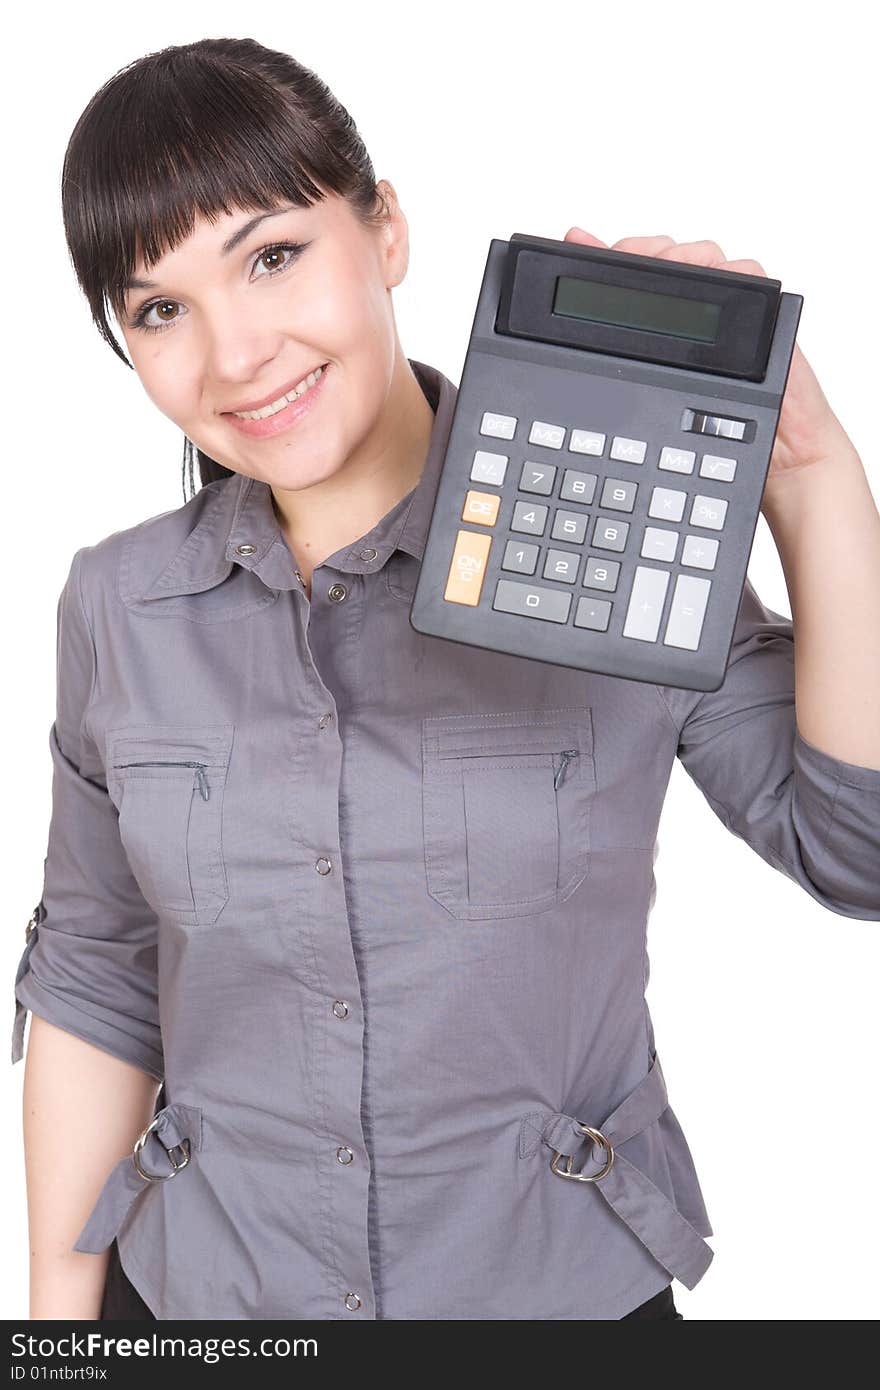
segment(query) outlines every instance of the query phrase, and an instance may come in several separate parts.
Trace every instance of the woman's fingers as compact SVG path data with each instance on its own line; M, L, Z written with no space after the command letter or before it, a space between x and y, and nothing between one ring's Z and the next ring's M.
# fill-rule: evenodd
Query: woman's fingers
M585 245L590 245L609 249L608 244L602 241L591 233L579 227L571 227L566 233L563 240L575 242Z
M665 236L626 237L614 243L610 249L642 255L655 256L661 251L676 245L673 237Z
M674 244L664 250L657 251L658 258L664 258L707 267L722 267L727 263L725 254L718 244L710 240L702 240L690 243Z

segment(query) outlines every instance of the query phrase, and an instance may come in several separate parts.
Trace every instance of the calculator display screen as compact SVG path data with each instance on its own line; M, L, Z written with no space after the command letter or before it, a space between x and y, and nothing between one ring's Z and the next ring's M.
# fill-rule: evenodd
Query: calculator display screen
M612 283L604 283L581 277L562 275L557 277L552 310L553 314L708 343L716 342L721 312L721 304L686 297L636 289Z

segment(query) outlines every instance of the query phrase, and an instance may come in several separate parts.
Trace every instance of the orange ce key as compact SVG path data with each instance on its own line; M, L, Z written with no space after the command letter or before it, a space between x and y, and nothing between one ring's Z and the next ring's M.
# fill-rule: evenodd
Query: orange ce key
M447 601L474 606L478 604L486 570L486 564L492 540L491 535L459 530L448 576L444 597Z
M461 519L466 522L494 526L496 522L501 499L500 494L491 494L474 490L468 490L463 508Z

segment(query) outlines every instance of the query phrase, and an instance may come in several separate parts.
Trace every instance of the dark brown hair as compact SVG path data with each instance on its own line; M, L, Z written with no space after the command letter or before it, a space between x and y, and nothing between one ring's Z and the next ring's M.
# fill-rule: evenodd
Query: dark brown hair
M120 69L93 96L77 122L68 143L62 170L62 205L65 236L74 271L100 333L127 366L133 367L109 328L107 307L122 318L126 282L140 256L148 268L192 233L198 214L209 218L234 211L268 211L284 201L304 208L331 193L345 197L364 226L380 226L388 210L376 183L373 165L351 116L317 75L287 54L268 49L252 39L214 38L160 49ZM183 487L186 501L186 472L193 492L193 455L198 463L201 486L231 473L184 438Z

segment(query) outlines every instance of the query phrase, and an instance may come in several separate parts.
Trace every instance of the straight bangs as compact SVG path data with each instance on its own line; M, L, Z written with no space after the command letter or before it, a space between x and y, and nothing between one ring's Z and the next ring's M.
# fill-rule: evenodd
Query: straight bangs
M73 268L100 334L126 366L133 367L109 326L107 309L124 322L126 287L139 261L149 268L191 235L198 218L213 220L236 211L272 211L282 203L306 208L329 194L344 196L363 225L379 227L388 213L368 154L353 119L322 80L288 54L266 48L253 39L216 38L166 48L144 56L115 73L93 96L74 127L62 165L62 209L66 241ZM203 485L231 474L184 438L184 501L187 469L192 493L194 454Z

